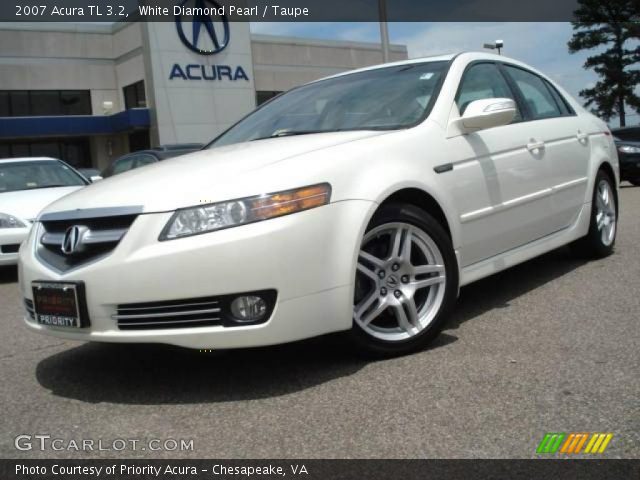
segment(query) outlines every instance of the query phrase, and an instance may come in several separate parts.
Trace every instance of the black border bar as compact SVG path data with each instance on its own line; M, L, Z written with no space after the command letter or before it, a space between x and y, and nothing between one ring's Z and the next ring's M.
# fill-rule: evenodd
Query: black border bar
M176 21L175 6L195 7L204 5L209 8L222 7L224 15L230 22L379 22L379 1L385 2L388 22L476 22L483 21L549 22L572 21L580 0L511 0L507 1L485 0L351 0L346 2L342 0L97 0L3 0L0 4L0 22L101 22ZM622 21L634 21L625 17Z
M309 480L385 480L389 479L416 480L460 480L483 479L502 480L537 479L623 480L640 478L640 459L623 460L575 459L484 460L305 460L299 459L279 460L115 460L34 460L0 460L0 479L5 480L31 479L48 480L68 480L96 478L106 480L161 479L188 478L194 480L206 479L235 480L272 480L284 478L297 478ZM102 467L100 475L86 473L55 475L53 469L67 468ZM46 473L34 474L17 473L16 466L41 470L46 469ZM267 468L266 473L242 474L242 467ZM236 469L234 474L215 474L216 468L220 471L222 467ZM149 467L160 468L160 474L149 473ZM137 467L137 472L126 473L126 467ZM293 474L294 465L300 473L303 465L306 473ZM107 468L114 468L115 474L107 474ZM285 472L285 476L269 472ZM189 473L196 469L196 474Z

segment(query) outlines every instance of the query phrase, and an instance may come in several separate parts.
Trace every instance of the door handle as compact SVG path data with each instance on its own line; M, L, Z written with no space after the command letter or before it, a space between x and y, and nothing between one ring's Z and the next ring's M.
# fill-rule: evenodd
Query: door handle
M576 136L579 142L582 143L586 143L586 142L588 139L589 135L585 133L578 131L578 132Z
M535 141L533 138L532 141L526 145L527 149L532 152L533 152L544 149L545 145L544 141Z

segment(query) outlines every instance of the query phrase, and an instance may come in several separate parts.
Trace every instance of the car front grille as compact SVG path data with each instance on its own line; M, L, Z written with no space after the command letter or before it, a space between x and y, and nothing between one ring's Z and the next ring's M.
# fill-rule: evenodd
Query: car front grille
M37 250L38 257L45 263L59 271L64 272L106 256L117 246L139 214L141 210L135 207L120 209L99 209L44 215L40 220L41 225L39 242ZM67 232L72 227L79 227L80 238L77 250L70 253L63 252L63 246Z
M129 330L175 328L186 328L222 325L220 300L214 297L160 302L126 304L118 305L116 314L112 316L117 322L118 328L122 330Z
M35 320L35 313L33 301L25 298L24 300L24 304L27 312L29 316L32 320Z

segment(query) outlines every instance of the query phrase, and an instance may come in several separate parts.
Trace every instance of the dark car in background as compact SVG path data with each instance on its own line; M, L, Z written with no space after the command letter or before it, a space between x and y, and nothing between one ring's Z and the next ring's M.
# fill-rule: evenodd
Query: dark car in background
M636 186L640 186L640 125L633 127L628 127L612 130L612 132L618 153L620 168L621 180L626 180Z
M202 149L204 145L196 143L190 143L188 144L181 144L163 145L147 150L143 150L130 153L118 158L106 169L102 172L101 176L105 178L144 166L150 164L196 151Z

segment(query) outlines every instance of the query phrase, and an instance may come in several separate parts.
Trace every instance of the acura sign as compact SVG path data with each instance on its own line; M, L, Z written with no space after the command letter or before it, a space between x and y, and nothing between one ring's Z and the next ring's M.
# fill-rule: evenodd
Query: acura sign
M182 11L190 11L185 9L185 5L189 3L195 3L192 13L191 32L185 32L182 15L176 15L176 23L179 37L184 45L191 50L202 55L212 55L220 52L228 45L230 38L230 32L228 18L223 14L219 16L216 12L220 11L220 7L214 0L185 0L181 3Z
M205 80L209 81L222 80L228 80L232 81L241 80L249 80L248 76L241 66L232 67L225 65L210 65L190 64L183 67L178 64L174 64L170 76L170 80L177 78L185 80Z
M228 19L224 14L224 9L213 0L183 0L177 8L180 13L175 16L177 32L182 43L190 50L201 55L208 56L219 53L228 46L230 39L230 28ZM180 79L190 81L233 81L242 80L249 81L248 76L242 66L190 64L182 65L175 63L172 68L168 80Z

